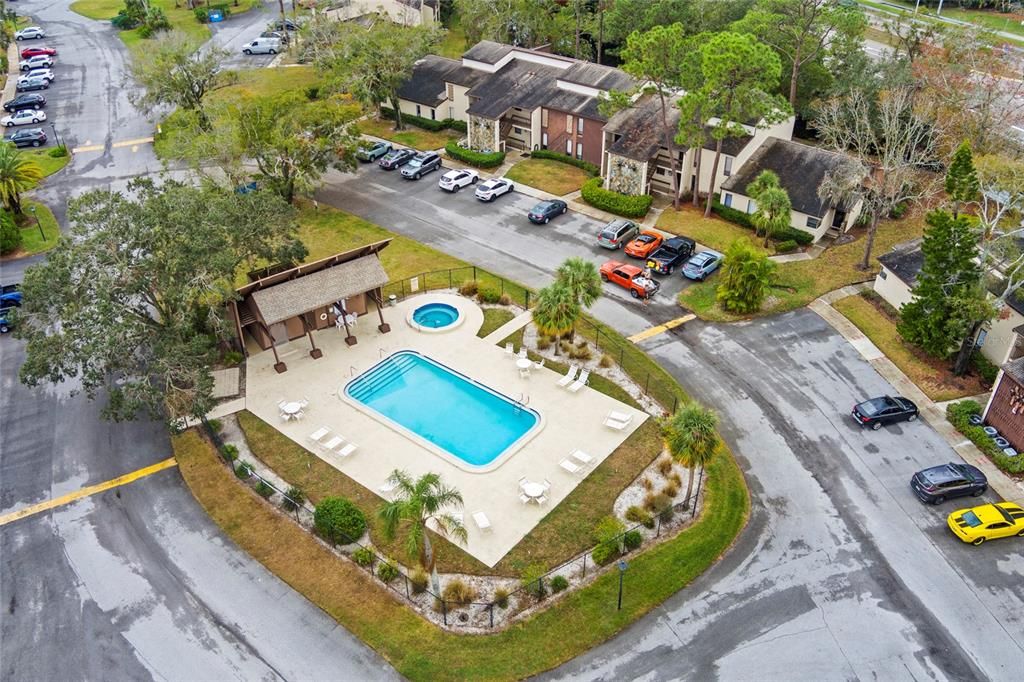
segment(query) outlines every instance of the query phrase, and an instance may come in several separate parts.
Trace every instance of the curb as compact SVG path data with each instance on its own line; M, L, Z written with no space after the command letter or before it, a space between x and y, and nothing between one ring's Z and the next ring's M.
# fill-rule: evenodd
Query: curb
M950 446L964 461L982 470L988 479L989 487L1001 496L1004 500L1024 505L1024 488L998 468L992 461L964 436L946 419L944 409L929 398L851 322L831 305L834 301L853 295L866 288L866 284L848 286L829 293L815 300L808 306L847 340L875 369L885 379L919 406L921 416Z

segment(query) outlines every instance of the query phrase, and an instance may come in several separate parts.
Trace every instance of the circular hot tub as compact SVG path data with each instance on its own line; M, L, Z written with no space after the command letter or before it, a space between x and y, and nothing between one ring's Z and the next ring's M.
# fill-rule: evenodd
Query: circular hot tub
M421 331L430 332L448 331L458 326L462 320L462 315L456 307L446 303L434 302L416 307L409 315L408 321L411 326Z

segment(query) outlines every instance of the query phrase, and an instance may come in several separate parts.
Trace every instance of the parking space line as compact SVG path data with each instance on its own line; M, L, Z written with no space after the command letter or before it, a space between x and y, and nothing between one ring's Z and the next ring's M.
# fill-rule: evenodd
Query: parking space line
M99 484L85 487L71 493L23 508L0 517L0 526L52 509L65 505L82 498L133 482L139 479L177 465L176 460L172 457L162 461Z
M655 326L628 337L629 342L637 343L679 326L696 318L695 314L689 314L682 317L672 320L661 325Z

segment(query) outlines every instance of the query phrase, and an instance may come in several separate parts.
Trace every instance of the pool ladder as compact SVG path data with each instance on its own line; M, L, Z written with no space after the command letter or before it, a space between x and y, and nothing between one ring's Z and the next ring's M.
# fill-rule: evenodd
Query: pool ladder
M530 397L524 393L521 393L519 399L514 400L516 407L516 415L522 410L526 409L530 401Z

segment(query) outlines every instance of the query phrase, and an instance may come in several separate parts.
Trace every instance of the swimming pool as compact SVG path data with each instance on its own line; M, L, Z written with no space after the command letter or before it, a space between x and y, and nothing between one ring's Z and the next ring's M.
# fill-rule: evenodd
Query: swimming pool
M421 331L431 332L436 331L448 331L462 322L462 315L456 307L446 303L432 302L417 307L410 312L408 320L411 326Z
M505 452L539 424L540 414L414 351L400 351L388 357L346 385L345 395L369 408L399 427L441 449L463 463L476 468L492 464Z

